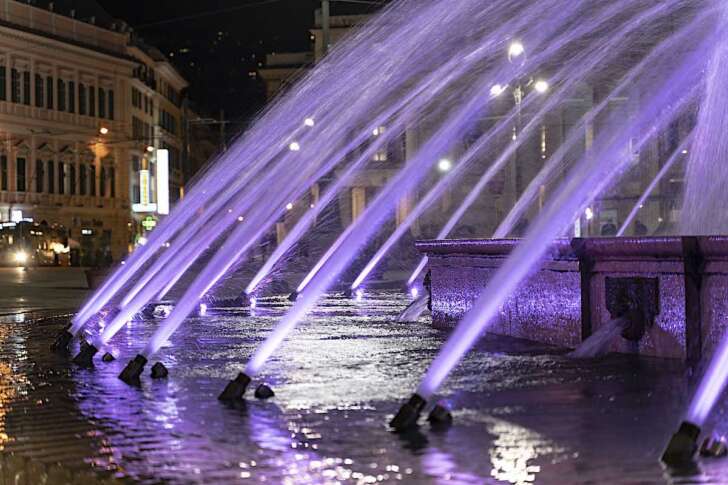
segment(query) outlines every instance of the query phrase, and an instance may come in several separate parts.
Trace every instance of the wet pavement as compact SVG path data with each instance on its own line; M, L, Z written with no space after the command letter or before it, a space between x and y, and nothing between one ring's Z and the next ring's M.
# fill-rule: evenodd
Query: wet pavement
M21 268L0 267L0 315L24 312L36 312L46 310L70 310L76 308L82 303L88 292L87 282L83 268L57 267L35 267L26 269Z
M506 338L487 337L450 378L441 396L453 410L454 424L448 430L434 429L423 422L419 429L405 435L392 434L385 424L412 392L446 336L423 319L418 323L395 323L395 317L407 303L400 294L385 292L369 295L361 302L328 297L275 355L259 378L272 386L277 396L265 402L252 399L230 408L215 399L228 380L237 375L254 349L290 304L282 298L263 301L256 310L213 310L205 317L190 318L158 356L171 371L168 380L151 381L148 366L138 389L124 384L115 377L142 346L158 322L134 322L111 341L120 358L109 365L98 361L94 370L72 368L69 357L52 355L46 350L61 323L9 317L0 326L0 485L47 483L231 483L253 481L267 483L560 483L608 484L728 482L728 460L701 463L702 472L688 478L671 478L656 461L686 405L689 383L682 368L665 361L613 355L597 360L573 361L563 356L563 350Z

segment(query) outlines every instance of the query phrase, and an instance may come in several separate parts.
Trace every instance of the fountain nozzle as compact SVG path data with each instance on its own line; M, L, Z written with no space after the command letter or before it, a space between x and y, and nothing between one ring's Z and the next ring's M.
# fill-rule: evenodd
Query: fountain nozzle
M223 391L217 398L221 401L233 401L242 399L243 396L247 388L251 381L251 378L241 371L235 379L229 382Z
M428 415L427 420L433 427L441 428L445 428L451 425L453 420L452 415L450 411L444 404L438 403L434 407Z
M50 349L53 352L66 351L73 338L73 334L69 332L70 326L67 326L59 333L53 343L51 344Z
M83 368L89 368L93 366L93 358L98 352L98 348L93 345L89 343L85 342L81 346L79 353L73 358L73 363Z
M661 458L662 462L671 467L680 467L692 464L698 448L697 441L701 431L698 426L687 421L683 421L678 430L671 438Z
M405 403L394 417L389 424L396 432L401 432L413 427L416 425L420 415L426 404L426 400L417 394L413 394L407 403Z
M134 359L130 361L118 377L127 384L132 385L138 384L145 365L147 363L147 359L139 353Z
M254 395L258 399L265 400L274 397L275 395L274 391L265 383L261 383L256 389Z

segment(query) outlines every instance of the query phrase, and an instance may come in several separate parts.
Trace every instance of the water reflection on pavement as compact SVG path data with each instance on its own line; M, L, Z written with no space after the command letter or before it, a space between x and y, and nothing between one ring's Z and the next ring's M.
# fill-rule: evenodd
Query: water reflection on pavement
M447 334L431 328L426 318L415 324L394 323L396 315L408 303L395 293L376 293L359 302L335 297L328 297L272 358L261 377L275 389L276 397L269 401L249 400L233 407L220 404L216 398L226 382L241 370L248 357L289 305L283 298L260 301L257 310L213 310L205 317L190 318L158 356L170 370L169 380L152 381L146 372L140 388L128 387L115 377L141 347L159 322L137 322L120 332L112 344L122 358L87 371L70 367L68 356L53 356L46 350L59 324L8 321L0 326L0 447L3 451L1 483L9 483L20 468L31 484L35 476L87 483L116 480L144 483L226 483L253 480L268 483L666 483L720 483L728 469L720 460L703 467L702 474L684 479L668 479L656 459L685 406L688 389L681 369L663 362L614 355L597 361L570 362L559 349L499 337L487 337L451 377L441 397L454 409L455 426L437 431L426 425L402 436L390 433L385 424L412 391Z

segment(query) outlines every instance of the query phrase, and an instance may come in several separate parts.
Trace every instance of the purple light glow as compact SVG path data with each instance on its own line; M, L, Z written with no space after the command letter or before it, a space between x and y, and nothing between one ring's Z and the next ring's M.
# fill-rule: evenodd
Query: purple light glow
M692 144L693 133L686 137L680 145L666 162L635 204L620 228L617 233L618 237L623 236L625 232L647 199L654 190L657 185L673 166L675 162L682 159L684 155L682 151Z
M526 277L538 269L539 264L549 247L549 242L558 238L561 233L580 213L583 208L634 161L629 150L625 150L636 135L639 142L635 144L638 150L653 137L659 128L663 128L684 111L685 106L696 95L697 77L703 63L704 50L698 48L678 70L651 87L655 95L636 117L607 139L598 141L604 145L598 152L585 156L576 166L530 229L526 237L494 275L471 309L458 325L431 365L416 392L426 400L431 399L451 372L487 328L500 307ZM611 163L601 163L607 159Z

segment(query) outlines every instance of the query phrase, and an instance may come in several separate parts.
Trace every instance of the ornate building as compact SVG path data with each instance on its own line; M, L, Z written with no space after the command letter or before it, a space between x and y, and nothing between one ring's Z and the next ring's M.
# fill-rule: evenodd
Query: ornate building
M45 2L45 8L10 0L0 0L0 223L27 220L63 228L68 236L68 248L77 254L76 261L82 264L101 264L122 258L137 241L142 231L141 222L152 228L157 218L156 158L162 155L157 149L167 149L169 188L172 203L182 193L182 92L188 85L160 53L135 40L124 23L103 17L103 11L92 2L73 2L91 7L82 19L80 10L57 11L56 2Z

